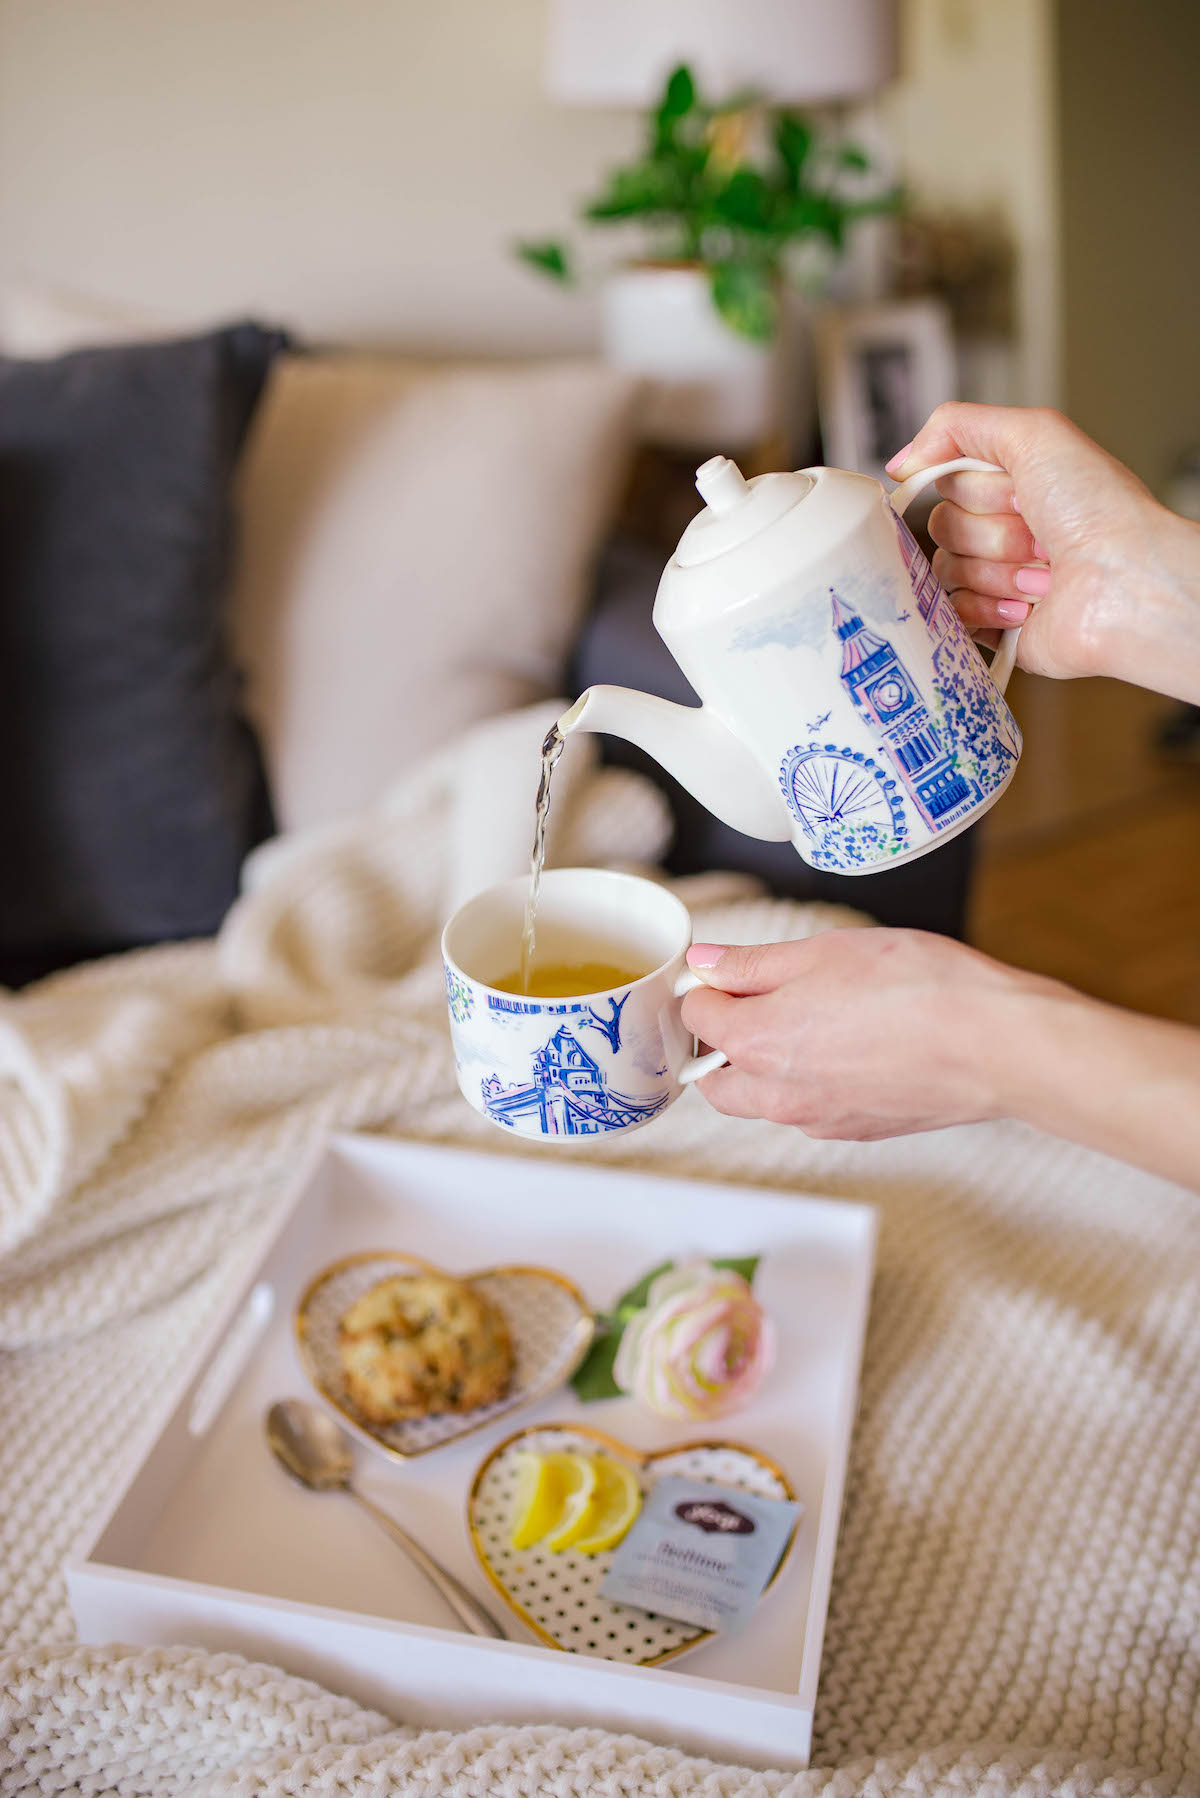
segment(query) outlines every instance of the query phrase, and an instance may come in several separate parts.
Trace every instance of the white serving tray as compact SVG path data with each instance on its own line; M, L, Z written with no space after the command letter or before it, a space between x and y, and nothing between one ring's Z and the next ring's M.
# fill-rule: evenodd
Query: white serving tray
M261 1254L218 1317L160 1417L148 1419L136 1466L105 1521L65 1569L80 1639L231 1650L284 1667L413 1725L446 1728L496 1721L602 1726L757 1766L806 1765L873 1265L876 1218L868 1206L530 1158L505 1157L345 1136L307 1167L264 1228ZM512 1642L481 1641L450 1627L443 1603L360 1509L340 1494L312 1495L292 1483L266 1449L261 1420L273 1399L310 1392L296 1352L291 1318L297 1298L319 1266L357 1249L406 1248L458 1273L509 1260L536 1260L568 1274L600 1309L655 1262L690 1254L763 1254L755 1288L779 1330L778 1364L751 1406L716 1426L667 1425L624 1399L584 1407L566 1390L403 1467L364 1447L357 1451L358 1479L512 1627ZM672 1667L625 1667L536 1645L490 1587L469 1545L464 1502L473 1472L492 1444L522 1422L582 1419L645 1450L721 1433L762 1448L788 1471L805 1511L790 1559L742 1635L709 1641Z

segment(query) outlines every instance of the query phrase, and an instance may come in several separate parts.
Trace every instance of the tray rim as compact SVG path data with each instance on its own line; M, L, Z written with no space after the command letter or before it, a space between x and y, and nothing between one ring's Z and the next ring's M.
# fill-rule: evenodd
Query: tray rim
M480 1568L511 1610L545 1645L563 1653L573 1652L545 1631L498 1579L481 1545L472 1507L484 1477L494 1462L522 1437L545 1431L586 1437L615 1451L621 1458L645 1472L652 1463L698 1449L739 1452L770 1472L780 1483L789 1502L796 1502L796 1490L786 1471L766 1452L734 1439L691 1439L656 1450L639 1451L615 1436L587 1424L574 1424L550 1419L518 1429L493 1446L475 1470L465 1502L467 1528ZM611 1661L607 1656L591 1656L610 1665L631 1665L638 1668L658 1667L690 1652L712 1639L717 1632L707 1628L688 1640L653 1657L629 1663ZM773 1587L791 1556L803 1517L796 1517L772 1574L763 1588L762 1596Z
M297 1300L292 1313L293 1337L302 1365L314 1391L327 1403L363 1442L401 1465L462 1441L469 1436L539 1402L570 1379L581 1364L596 1337L597 1317L580 1288L567 1276L554 1269L535 1263L503 1263L456 1274L422 1256L392 1249L354 1251L327 1264L313 1276ZM372 1431L322 1383L317 1374L308 1340L310 1303L321 1286L345 1269L372 1261L399 1262L468 1284L484 1277L507 1274L532 1274L548 1280L568 1292L577 1304L578 1316L571 1332L578 1340L562 1377L533 1387L506 1409L477 1421L424 1448L402 1450Z

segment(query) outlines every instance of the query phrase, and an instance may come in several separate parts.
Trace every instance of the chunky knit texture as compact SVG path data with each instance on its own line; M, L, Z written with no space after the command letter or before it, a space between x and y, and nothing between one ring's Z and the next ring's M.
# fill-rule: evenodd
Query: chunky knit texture
M1200 1792L1200 1202L1177 1189L1014 1125L976 1127L869 1145L818 1144L782 1127L723 1120L690 1094L647 1131L566 1151L614 1165L864 1198L881 1208L879 1262L817 1709L813 1773L755 1774L595 1730L481 1726L458 1733L419 1731L381 1717L273 1669L182 1647L142 1652L74 1647L59 1562L106 1502L152 1410L247 1253L256 1226L303 1152L332 1128L364 1128L521 1153L468 1111L454 1087L436 951L456 763L446 755L418 770L372 818L263 852L219 943L153 951L61 975L0 1007L0 1630L0 1793L385 1793L637 1798L959 1798L1120 1798ZM582 778L560 817L556 860L653 860L664 829L657 800L629 776ZM734 882L683 883L703 937L747 940L798 935L851 918L751 896Z

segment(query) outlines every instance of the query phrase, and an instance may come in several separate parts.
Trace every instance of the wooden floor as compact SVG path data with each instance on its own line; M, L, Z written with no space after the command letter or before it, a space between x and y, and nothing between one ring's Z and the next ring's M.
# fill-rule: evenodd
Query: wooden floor
M1172 704L1114 681L1051 682L1017 674L1009 695L1025 736L1025 753L1013 783L985 822L970 919L970 940L1003 960L1068 981L1089 993L1135 1009L1200 1025L1200 766L1178 767L1155 754L1152 736Z

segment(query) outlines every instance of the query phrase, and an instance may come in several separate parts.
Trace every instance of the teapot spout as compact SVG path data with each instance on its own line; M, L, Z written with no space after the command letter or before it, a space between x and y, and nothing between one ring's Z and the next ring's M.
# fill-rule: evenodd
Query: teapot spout
M747 835L770 841L791 841L793 824L783 800L748 749L706 706L687 707L630 689L603 685L589 688L557 722L564 736L580 729L619 736L647 752L719 820Z

